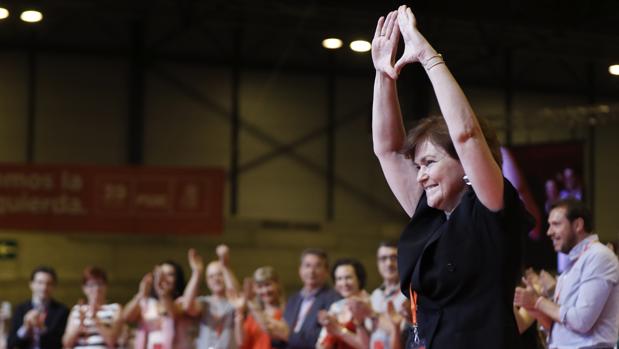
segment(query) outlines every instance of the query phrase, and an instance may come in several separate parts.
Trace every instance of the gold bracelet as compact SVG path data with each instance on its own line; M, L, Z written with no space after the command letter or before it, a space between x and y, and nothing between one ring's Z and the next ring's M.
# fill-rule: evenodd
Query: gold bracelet
M429 58L422 64L424 67L426 71L430 71L431 69L437 65L445 63L442 54L438 54L434 55Z

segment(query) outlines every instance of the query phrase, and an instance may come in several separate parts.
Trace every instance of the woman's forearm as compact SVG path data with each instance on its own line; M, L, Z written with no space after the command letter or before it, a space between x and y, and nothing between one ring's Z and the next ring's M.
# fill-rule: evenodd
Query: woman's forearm
M405 137L405 130L403 124L397 91L396 82L383 73L377 72L375 76L372 114L372 131L374 152L378 156L387 153L391 153L399 151L403 144Z
M127 303L123 309L122 314L122 320L125 322L129 322L131 323L139 321L140 317L140 304L139 304L142 299L141 293L138 293Z
M183 311L192 315L196 315L195 307L194 303L198 293L201 280L202 271L197 270L193 271L189 281L186 286L184 291L182 301L181 303Z
M80 334L81 330L81 326L80 324L76 324L72 322L70 318L66 329L62 339L63 347L66 348L73 348Z

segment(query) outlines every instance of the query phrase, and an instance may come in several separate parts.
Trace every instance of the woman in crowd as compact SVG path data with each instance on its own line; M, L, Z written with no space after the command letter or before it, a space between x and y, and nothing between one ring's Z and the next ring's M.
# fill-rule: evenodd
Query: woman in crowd
M371 309L369 296L365 290L366 274L364 267L359 261L352 259L340 259L335 262L332 272L332 277L334 281L336 291L344 298L330 305L328 312L322 311L319 315L319 321L323 327L316 345L316 349L367 349L369 344L369 337L368 328L372 324L366 324L365 312L356 309Z
M154 271L145 275L140 282L139 291L125 307L123 314L124 320L129 323L137 323L138 326L134 340L136 349L184 349L193 348L193 337L190 331L191 320L183 313L181 301L185 283L184 277L181 267L173 261L165 261L155 267Z
M82 285L82 290L87 300L87 304L82 301L73 307L68 320L66 329L63 338L63 346L66 348L86 348L95 349L116 348L122 324L121 311L121 306L116 303L106 304L106 299L108 282L106 272L98 267L86 267L83 272Z
M241 349L258 349L285 348L289 330L287 324L282 318L284 306L284 299L282 290L278 276L273 268L269 266L265 266L257 269L253 275L253 287L255 295L255 301L248 301L246 302L241 299L237 300L237 312L235 320L235 332L236 340ZM252 300L248 296L247 300Z
M6 349L6 345L8 334L8 324L11 317L11 304L7 301L1 301L0 304L0 349Z
M199 317L199 332L196 341L196 348L203 348L232 349L237 347L234 338L234 324L235 308L230 301L230 297L236 296L238 289L238 282L229 267L229 248L223 244L216 248L217 260L210 262L205 272L203 258L193 249L188 250L188 261L192 271L192 275L186 287L183 299L183 307L186 313L193 317ZM206 284L212 294L208 296L198 296L202 275L206 272Z
M512 308L513 294L519 273L520 240L532 227L532 223L513 186L502 177L499 145L495 135L476 116L463 92L447 67L443 59L418 30L416 20L410 8L402 6L398 9L379 19L372 45L372 57L376 71L372 121L374 149L391 190L411 220L400 237L398 257L402 291L410 296L418 325L413 327L410 346L436 348L519 348L519 336ZM403 66L417 62L422 65L433 87L442 115L424 119L406 135L397 95L396 79ZM404 42L404 55L395 61L400 34Z

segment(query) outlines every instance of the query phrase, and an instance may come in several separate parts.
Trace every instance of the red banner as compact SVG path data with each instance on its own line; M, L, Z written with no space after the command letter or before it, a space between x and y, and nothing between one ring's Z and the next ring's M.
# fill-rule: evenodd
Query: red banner
M223 228L223 203L224 171L220 169L200 168L118 167L45 165L21 165L5 164L0 166L0 228L59 231L147 233L178 233L183 234L220 233Z

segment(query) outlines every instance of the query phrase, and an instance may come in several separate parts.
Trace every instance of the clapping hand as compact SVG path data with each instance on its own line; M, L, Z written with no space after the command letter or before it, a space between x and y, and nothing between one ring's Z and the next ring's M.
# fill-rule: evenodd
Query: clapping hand
M550 297L554 291L556 286L556 278L551 274L544 270L541 270L540 274L539 275L539 280L541 287L541 292L546 296Z
M191 248L188 251L188 260L190 267L193 273L194 272L199 273L200 276L204 271L205 267L203 259L197 252L195 249Z
M323 309L318 312L317 317L319 324L324 327L329 334L334 334L338 333L339 327L339 325L336 318L326 310Z
M353 318L356 323L363 323L367 317L371 317L372 313L371 305L366 301L358 297L353 297L347 300L347 305L351 313Z
M516 287L514 297L514 305L521 307L523 307L528 310L535 309L535 305L537 301L540 296L536 291L530 282L523 276L522 280L525 287Z
M148 273L143 276L143 277L140 282L139 289L139 294L142 299L144 299L149 298L153 283L153 275L152 273Z
M220 262L224 267L228 267L229 266L230 252L229 248L226 244L221 244L216 247L216 254Z

